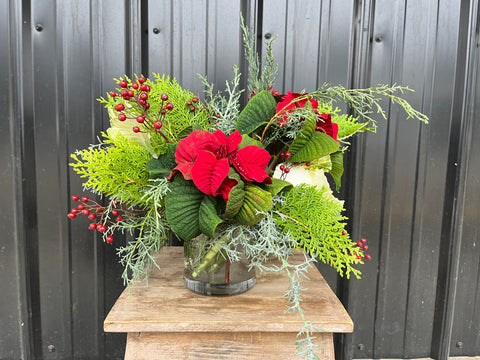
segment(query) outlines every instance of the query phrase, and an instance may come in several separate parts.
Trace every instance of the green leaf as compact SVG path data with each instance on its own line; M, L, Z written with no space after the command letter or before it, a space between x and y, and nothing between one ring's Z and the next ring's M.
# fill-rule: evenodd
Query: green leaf
M339 116L332 117L332 121L338 124L339 130L337 138L341 140L347 139L358 132L363 132L370 129L367 127L368 123L357 123L358 118L344 114Z
M249 145L254 145L261 148L265 148L264 147L263 143L257 140L256 140L245 134L243 135L242 136L242 141L239 145L238 148L240 149L245 147Z
M216 226L223 221L218 217L215 206L215 199L199 191L195 186L193 182L185 180L182 176L177 174L174 180L171 184L171 191L165 196L165 203L166 217L174 233L183 240L189 240L203 233L208 236L212 236L215 230Z
M199 225L201 232L209 237L213 237L215 232L216 227L223 221L217 214L216 205L216 199L212 196L205 195L200 205L199 214Z
M290 188L292 185L291 183L280 179L275 178L271 178L272 182L272 184L262 184L261 187L265 190L267 191L273 196L277 194L284 189Z
M241 134L248 134L252 132L262 125L267 123L275 114L277 104L274 97L267 91L261 91L250 100L245 108L240 114L237 121L236 127Z
M150 178L154 179L159 178L164 178L169 176L172 169L176 167L175 156L176 144L169 144L167 151L165 154L158 156L158 158L152 158L147 164L147 170L150 174Z
M344 171L343 162L343 153L342 151L338 151L330 155L332 164L332 169L330 170L330 174L331 174L335 182L336 186L336 189L337 193L340 189L341 185L341 175L342 177Z
M225 218L233 218L237 214L241 207L242 207L245 195L244 186L244 182L240 179L240 175L230 168L230 172L228 176L230 179L234 179L238 181L238 184L230 190L228 201L226 205L225 213L224 214Z
M339 150L339 143L327 134L315 131L316 125L316 118L312 117L305 119L305 123L299 135L295 138L290 147L289 150L292 155L288 162L295 162L310 161L333 153Z
M242 206L236 215L235 214L234 220L243 225L253 225L259 222L264 216L261 212L266 213L273 205L272 196L270 192L262 189L258 186L251 183L245 183L244 189L245 191L245 195L244 200Z

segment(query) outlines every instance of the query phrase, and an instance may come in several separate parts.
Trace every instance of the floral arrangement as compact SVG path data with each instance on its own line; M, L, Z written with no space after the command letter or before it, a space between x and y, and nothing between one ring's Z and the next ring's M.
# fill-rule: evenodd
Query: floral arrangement
M124 269L123 278L126 284L147 277L149 268L155 264L153 255L167 245L172 232L181 240L188 241L202 234L206 237L204 253L221 251L225 259L234 260L238 255L238 246L242 247L252 266L263 271L278 271L286 269L292 283L285 293L291 304L290 310L297 311L305 322L298 343L298 353L308 358L315 358L315 346L312 341L315 326L304 319L301 307L301 279L314 259L333 266L341 276L359 276L360 272L355 266L370 258L365 240L352 241L346 230L343 202L335 198L334 191L339 191L343 169L343 154L348 149L350 137L363 131L375 131L375 122L371 115L374 110L386 117L379 101L386 99L401 106L408 116L427 122L427 118L395 94L410 90L406 87L381 85L366 89L346 89L341 86L325 85L313 92L279 94L273 87L277 71L269 41L265 60L261 63L255 51L255 42L242 22L246 59L248 63L248 102L242 107L239 71L235 66L233 80L227 83L225 92L216 92L206 78L202 78L206 91L203 99L180 86L175 79L155 74L153 80L142 77L115 79L119 87L98 100L108 109L111 127L103 134L102 142L72 154L74 171L85 180L84 187L107 200L100 204L86 197L72 196L74 201L81 202L67 215L72 219L81 213L91 220L89 228L100 232L107 243L115 242L115 232L131 233L135 237L117 250ZM298 249L309 255L301 265L291 265L288 260ZM282 267L269 267L265 263L272 257L279 258ZM342 101L351 112L343 114L335 104Z

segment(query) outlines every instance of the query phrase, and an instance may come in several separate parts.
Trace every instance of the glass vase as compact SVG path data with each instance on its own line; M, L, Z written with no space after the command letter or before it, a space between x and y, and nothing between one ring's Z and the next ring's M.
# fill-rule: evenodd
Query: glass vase
M241 248L236 249L239 255L237 261L231 262L223 251L217 246L209 246L209 238L204 235L201 235L184 243L185 266L184 275L184 283L187 288L199 294L218 296L226 296L240 294L252 288L256 282L254 269L249 269L249 260L243 253Z

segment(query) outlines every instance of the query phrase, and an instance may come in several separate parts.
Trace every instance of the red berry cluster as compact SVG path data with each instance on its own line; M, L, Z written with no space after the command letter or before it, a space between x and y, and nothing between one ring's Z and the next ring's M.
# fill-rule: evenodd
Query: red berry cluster
M197 109L196 108L194 104L198 102L199 100L198 98L194 96L191 100L186 102L186 106L190 107L190 111L193 112Z
M291 158L291 153L287 151L288 152L281 152L279 155L279 156L282 160L283 163L281 164L279 168L282 172L282 173L287 174L289 173L291 168L293 165L293 163L288 163L284 160L287 160Z
M81 202L80 204L73 208L67 216L71 219L75 219L77 215L81 214L87 217L94 222L89 224L89 229L98 231L103 234L110 230L105 223L105 212L106 208L100 205L94 201L85 196L81 198L77 195L73 195L72 200L76 202ZM120 213L121 209L115 209L110 212L115 218L115 222L109 221L113 224L120 222L124 220ZM109 235L105 238L108 243L112 243L114 239L113 235ZM110 205L116 206L119 204L117 203L113 203Z
M146 129L144 131L138 126L133 126L133 132L137 133L142 132L158 132L164 137L166 136L160 130L163 125L163 121L167 112L173 110L174 106L171 102L167 102L169 98L167 94L163 93L160 97L162 101L160 111L152 118L148 113L148 109L150 108L150 104L148 101L151 88L146 82L147 80L143 77L138 77L137 82L133 82L130 86L126 80L120 80L119 85L122 89L118 95L115 91L110 91L110 96L113 97L120 95L124 101L128 101L133 107L141 110L141 115L133 115L127 111L123 103L119 103L115 106L115 110L119 113L118 117L119 121L124 121L128 119L134 119Z
M361 239L361 240L356 243L357 247L361 248L363 251L367 251L369 247L365 244L367 240L364 238ZM370 260L371 259L371 255L367 254L364 256L366 260ZM357 255L357 259L361 259L362 257L359 255Z
M274 97L279 95L279 92L277 90L273 90L273 85L269 85L268 88L268 89ZM255 86L253 89L253 90L248 98L249 101L253 96L255 96L258 90Z

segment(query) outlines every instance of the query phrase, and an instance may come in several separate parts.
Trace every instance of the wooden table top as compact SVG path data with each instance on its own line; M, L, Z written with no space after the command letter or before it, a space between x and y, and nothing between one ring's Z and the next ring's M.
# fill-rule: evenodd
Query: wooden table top
M289 285L289 280L284 271L277 273L257 273L257 281L255 286L243 294L225 297L218 297L199 295L187 289L183 283L183 247L167 247L155 258L160 269L155 268L149 278L148 286L144 283L138 283L124 290L106 318L103 329L107 332L284 332L298 332L303 325L300 315L291 312L285 313L288 303L287 299L283 296ZM308 272L309 280L303 278L302 285L308 290L303 293L302 307L308 321L315 320L316 326L327 332L353 332L353 322L338 299L317 269L313 267ZM300 263L304 256L299 253L290 259L290 263Z

